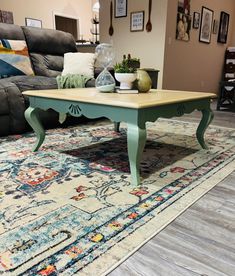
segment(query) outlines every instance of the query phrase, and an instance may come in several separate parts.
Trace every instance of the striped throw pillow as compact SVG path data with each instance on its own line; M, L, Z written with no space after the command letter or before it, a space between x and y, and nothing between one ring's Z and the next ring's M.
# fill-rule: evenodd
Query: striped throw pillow
M34 73L32 69L27 46L25 41L23 40L13 40L1 39L0 42L0 78L4 78L12 76L23 75L34 75Z

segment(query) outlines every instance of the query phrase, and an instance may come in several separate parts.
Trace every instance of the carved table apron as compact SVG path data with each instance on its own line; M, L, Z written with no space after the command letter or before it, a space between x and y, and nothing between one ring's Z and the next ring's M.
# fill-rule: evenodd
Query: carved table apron
M213 118L213 113L210 108L210 100L216 96L211 93L190 92L165 90L152 90L148 93L134 94L102 93L98 92L95 88L85 88L81 89L45 90L24 91L23 94L29 96L30 105L25 112L25 117L37 135L37 141L32 151L37 151L43 142L45 137L45 132L39 118L38 111L40 109L45 110L52 109L62 114L66 113L76 117L83 115L89 118L93 118L106 117L115 123L115 130L119 131L119 122L127 122L127 143L132 185L136 185L140 184L140 174L139 170L141 157L146 141L146 122L149 121L155 122L159 117L168 118L176 116L181 116L196 110L202 111L202 118L196 131L196 136L199 143L203 149L208 149L204 140L204 133Z

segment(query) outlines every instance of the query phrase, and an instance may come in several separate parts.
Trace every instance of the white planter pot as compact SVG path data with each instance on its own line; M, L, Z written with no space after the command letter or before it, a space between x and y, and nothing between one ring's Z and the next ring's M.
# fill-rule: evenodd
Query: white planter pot
M137 76L137 74L135 73L115 73L114 75L116 79L116 80L120 82L120 89L132 89L133 82L136 80Z

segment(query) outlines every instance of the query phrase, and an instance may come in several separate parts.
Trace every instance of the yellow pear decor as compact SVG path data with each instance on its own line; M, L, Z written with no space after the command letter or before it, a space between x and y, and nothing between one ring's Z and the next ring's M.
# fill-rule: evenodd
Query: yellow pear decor
M151 89L152 83L152 81L149 75L145 70L141 69L137 69L137 88L139 92L143 92L143 93L147 92Z

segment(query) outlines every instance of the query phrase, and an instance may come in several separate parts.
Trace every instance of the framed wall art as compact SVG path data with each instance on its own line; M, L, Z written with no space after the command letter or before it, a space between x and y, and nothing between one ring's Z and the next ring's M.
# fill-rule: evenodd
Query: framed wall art
M199 28L200 20L200 13L196 12L194 12L193 15L193 27L194 29L198 29Z
M127 15L127 0L115 0L115 5L114 14L115 18L122 17L126 17Z
M0 10L0 22L6 23L9 24L14 24L13 15L13 13L9 11Z
M25 18L25 22L26 26L41 28L42 28L42 21L37 19L29 18Z
M180 13L187 15L191 14L190 13L190 0L178 0L178 3L177 12Z
M190 40L191 19L190 10L190 0L178 0L177 13L176 32L176 38L177 40L188 41Z
M213 21L213 11L205 7L202 7L201 17L201 21L199 37L199 41L202 42L206 43L210 43L211 38L211 34Z
M177 40L188 41L190 40L190 32L191 20L191 16L186 14L178 13L177 16L176 34L176 38Z
M225 12L221 12L220 17L219 29L217 42L222 43L226 43L227 41L228 30L229 24L229 14Z
M144 29L144 11L139 11L137 12L131 12L130 19L130 31L132 32L139 31L143 31Z

